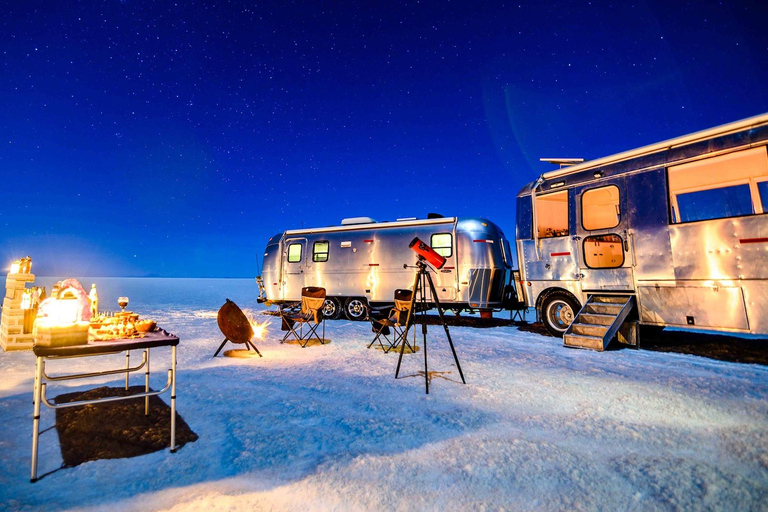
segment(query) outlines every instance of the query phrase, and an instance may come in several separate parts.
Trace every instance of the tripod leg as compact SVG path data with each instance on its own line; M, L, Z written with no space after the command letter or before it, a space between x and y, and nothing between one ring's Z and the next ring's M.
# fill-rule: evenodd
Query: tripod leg
M460 364L449 331L448 327L445 321L441 305L437 296L433 281L430 275L426 274L433 297L443 326L459 372L463 383L466 384ZM426 360L426 345L425 347L425 362ZM426 337L425 339L425 345L426 343Z
M412 325L416 295L418 290L420 273L418 271L415 276L413 284L411 288L412 292L410 305L406 321L404 332L404 336L407 336L409 330ZM405 347L402 345L400 352L395 377L397 380L400 369Z
M427 323L426 312L425 281L424 276L430 277L423 266L420 272L422 281L420 287L421 291L422 313L421 311L422 319L422 330L423 338L424 360L425 386L426 394L429 394L429 380L427 352ZM432 288L432 293L434 297L434 288ZM429 282L431 285L431 280Z
M229 341L226 337L224 340L216 351L213 357L216 357L222 349L227 342L228 341Z

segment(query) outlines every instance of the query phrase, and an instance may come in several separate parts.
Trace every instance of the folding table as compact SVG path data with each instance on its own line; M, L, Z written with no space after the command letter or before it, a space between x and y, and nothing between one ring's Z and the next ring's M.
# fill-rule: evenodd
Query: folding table
M36 359L36 364L34 384L34 402L31 482L37 482L37 473L40 407L41 403L53 409L140 398L145 397L145 414L148 414L150 396L159 395L171 388L171 415L170 446L171 452L175 452L176 352L179 338L161 329L157 329L141 338L118 339L107 341L92 341L86 344L58 347L33 346ZM46 382L80 379L124 373L127 390L129 374L140 370L145 368L145 392L126 396L119 396L62 403L50 403L46 395ZM46 361L63 360L120 353L126 351L126 360L125 367L108 370L76 374L65 374L50 376L45 371ZM150 350L159 347L171 347L171 367L168 371L168 377L165 387L158 391L149 391L150 365ZM143 350L142 364L134 367L130 366L130 350Z

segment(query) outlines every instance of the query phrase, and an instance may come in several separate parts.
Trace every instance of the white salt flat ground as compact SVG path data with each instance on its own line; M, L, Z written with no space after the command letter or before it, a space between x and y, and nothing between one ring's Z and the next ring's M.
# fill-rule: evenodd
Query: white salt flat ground
M468 385L461 385L441 328L429 326L430 370L446 372L432 380L431 395L424 395L423 379L415 375L423 363L421 352L404 358L403 379L393 379L397 356L365 347L372 336L369 323L327 322L328 346L280 345L278 319L256 315L271 322L266 339L258 344L264 358L210 358L222 338L216 324L216 312L227 297L257 314L253 280L209 280L112 279L96 278L104 304L123 292L131 297L130 309L154 318L182 339L179 351L178 410L200 438L174 454L164 451L130 459L94 461L52 473L35 484L29 484L31 436L33 358L31 352L0 354L0 508L11 510L383 510L765 510L768 504L768 367L709 360L695 356L631 350L601 353L563 349L556 340L508 327L487 329L451 328ZM41 436L41 474L61 465L57 435L51 429ZM162 386L168 355L158 350L153 360L153 386ZM54 395L84 387L75 383L61 383L49 392ZM44 409L43 428L53 426L54 411ZM93 358L76 361L70 369L92 367ZM96 382L120 385L119 377Z

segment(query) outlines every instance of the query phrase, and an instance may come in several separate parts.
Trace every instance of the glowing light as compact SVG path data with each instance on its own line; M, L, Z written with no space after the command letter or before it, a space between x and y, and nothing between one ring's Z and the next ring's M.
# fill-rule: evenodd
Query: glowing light
M21 261L17 260L12 263L10 267L9 272L13 274L15 273L19 273L20 269L20 262Z
M50 324L57 325L71 324L77 322L77 301L72 299L64 299L62 300L54 300L48 312L48 318L46 319Z
M250 319L250 323L254 332L254 334L251 339L264 339L268 325L268 321L260 323Z

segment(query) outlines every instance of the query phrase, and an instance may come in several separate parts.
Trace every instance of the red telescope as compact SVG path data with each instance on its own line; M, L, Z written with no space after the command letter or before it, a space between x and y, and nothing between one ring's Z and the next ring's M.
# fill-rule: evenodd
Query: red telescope
M428 263L437 269L441 269L446 262L446 258L441 255L424 242L417 237L415 237L408 246Z

